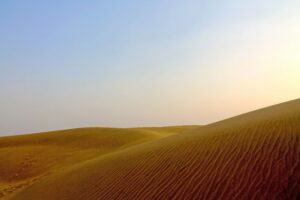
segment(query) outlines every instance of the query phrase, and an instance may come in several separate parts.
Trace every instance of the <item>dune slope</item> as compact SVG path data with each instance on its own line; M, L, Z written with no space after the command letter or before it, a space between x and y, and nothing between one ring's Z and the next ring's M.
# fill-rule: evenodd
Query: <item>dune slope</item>
M146 142L118 151L107 154L70 167L65 170L53 174L12 195L9 199L50 199L106 199L209 199L300 199L300 99L289 102L266 108L192 130L188 133L176 135Z
M105 128L83 128L43 133L4 137L0 138L0 198L26 187L54 173L63 171L69 167L93 158L102 156L109 153L122 150L135 145L149 141L154 140L184 131L184 130L194 128L191 126L183 127L167 127L158 129L154 128L125 129Z

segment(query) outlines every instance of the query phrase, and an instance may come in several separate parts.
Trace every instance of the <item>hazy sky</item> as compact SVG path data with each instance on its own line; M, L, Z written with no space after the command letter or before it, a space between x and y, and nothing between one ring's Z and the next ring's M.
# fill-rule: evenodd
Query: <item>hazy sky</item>
M300 97L300 0L153 0L149 1L133 0L118 0L110 1L88 0L84 1L74 0L1 0L0 5L0 135L41 131L88 126L112 126L116 127L153 126L188 124L205 124L248 111L266 106Z

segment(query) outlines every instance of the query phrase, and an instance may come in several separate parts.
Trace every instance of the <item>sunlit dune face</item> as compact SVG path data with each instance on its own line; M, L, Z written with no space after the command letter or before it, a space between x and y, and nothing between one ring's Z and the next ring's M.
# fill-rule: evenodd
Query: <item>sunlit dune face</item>
M192 126L126 129L90 128L0 138L0 159L5 162L0 163L0 180L0 193L5 199L16 200L28 199L33 200L63 200L134 199L179 199L222 199L226 200L239 199L288 199L295 200L299 199L300 183L300 162L299 158L300 146L300 99L298 99L242 115L206 126Z

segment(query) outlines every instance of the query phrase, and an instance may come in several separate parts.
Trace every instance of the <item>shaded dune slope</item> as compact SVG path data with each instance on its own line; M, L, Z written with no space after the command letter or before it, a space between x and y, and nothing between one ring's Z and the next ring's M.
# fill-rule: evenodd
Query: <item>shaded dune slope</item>
M285 103L259 110L206 126L187 133L152 141L97 158L88 161L70 168L66 171L54 174L14 195L11 199L124 199L228 199L300 199L300 99Z

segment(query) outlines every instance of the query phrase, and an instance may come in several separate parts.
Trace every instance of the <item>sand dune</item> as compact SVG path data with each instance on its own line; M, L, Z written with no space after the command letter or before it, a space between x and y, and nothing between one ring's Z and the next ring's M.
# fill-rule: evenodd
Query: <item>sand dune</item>
M34 200L43 199L47 200L62 199L106 199L200 199L300 199L300 99L262 109L202 127L175 128L169 133L170 129L128 129L128 136L135 133L139 136L132 136L130 140L126 139L117 139L122 141L107 146L98 139L99 144L94 141L96 134L81 145L80 138L77 142L72 134L59 140L60 135L52 136L52 134L34 135L37 139L32 140L28 139L29 146L43 144L52 145L62 150L40 152L40 156L47 160L60 151L68 153L67 147L79 146L80 152L84 149L94 149L101 144L105 146L100 148L102 153L95 152L92 157L88 153L68 154L69 161L56 161L54 165L51 161L43 162L50 165L61 166L60 170L52 166L53 171L31 182L27 186L23 186L11 195L6 195L3 199L30 199ZM11 155L18 154L25 148L24 141L30 136L24 136L0 139L0 150L1 160L5 159L3 163L15 162L15 158L9 158L5 154L7 147L12 151ZM7 165L1 164L0 170L2 182L9 182L9 176L1 174L13 174ZM26 178L39 177L41 173L37 173ZM42 138L45 137L58 137L54 140ZM29 158L19 155L23 160ZM116 139L120 137L122 135L115 135ZM179 132L183 134L175 134Z
M177 127L151 128L121 129L111 128L83 128L43 133L4 137L0 138L0 198L12 193L20 189L27 187L37 181L51 174L63 171L67 168L90 159L114 152L122 150L134 145L157 139L182 132L186 130L194 128L193 126L179 126Z

